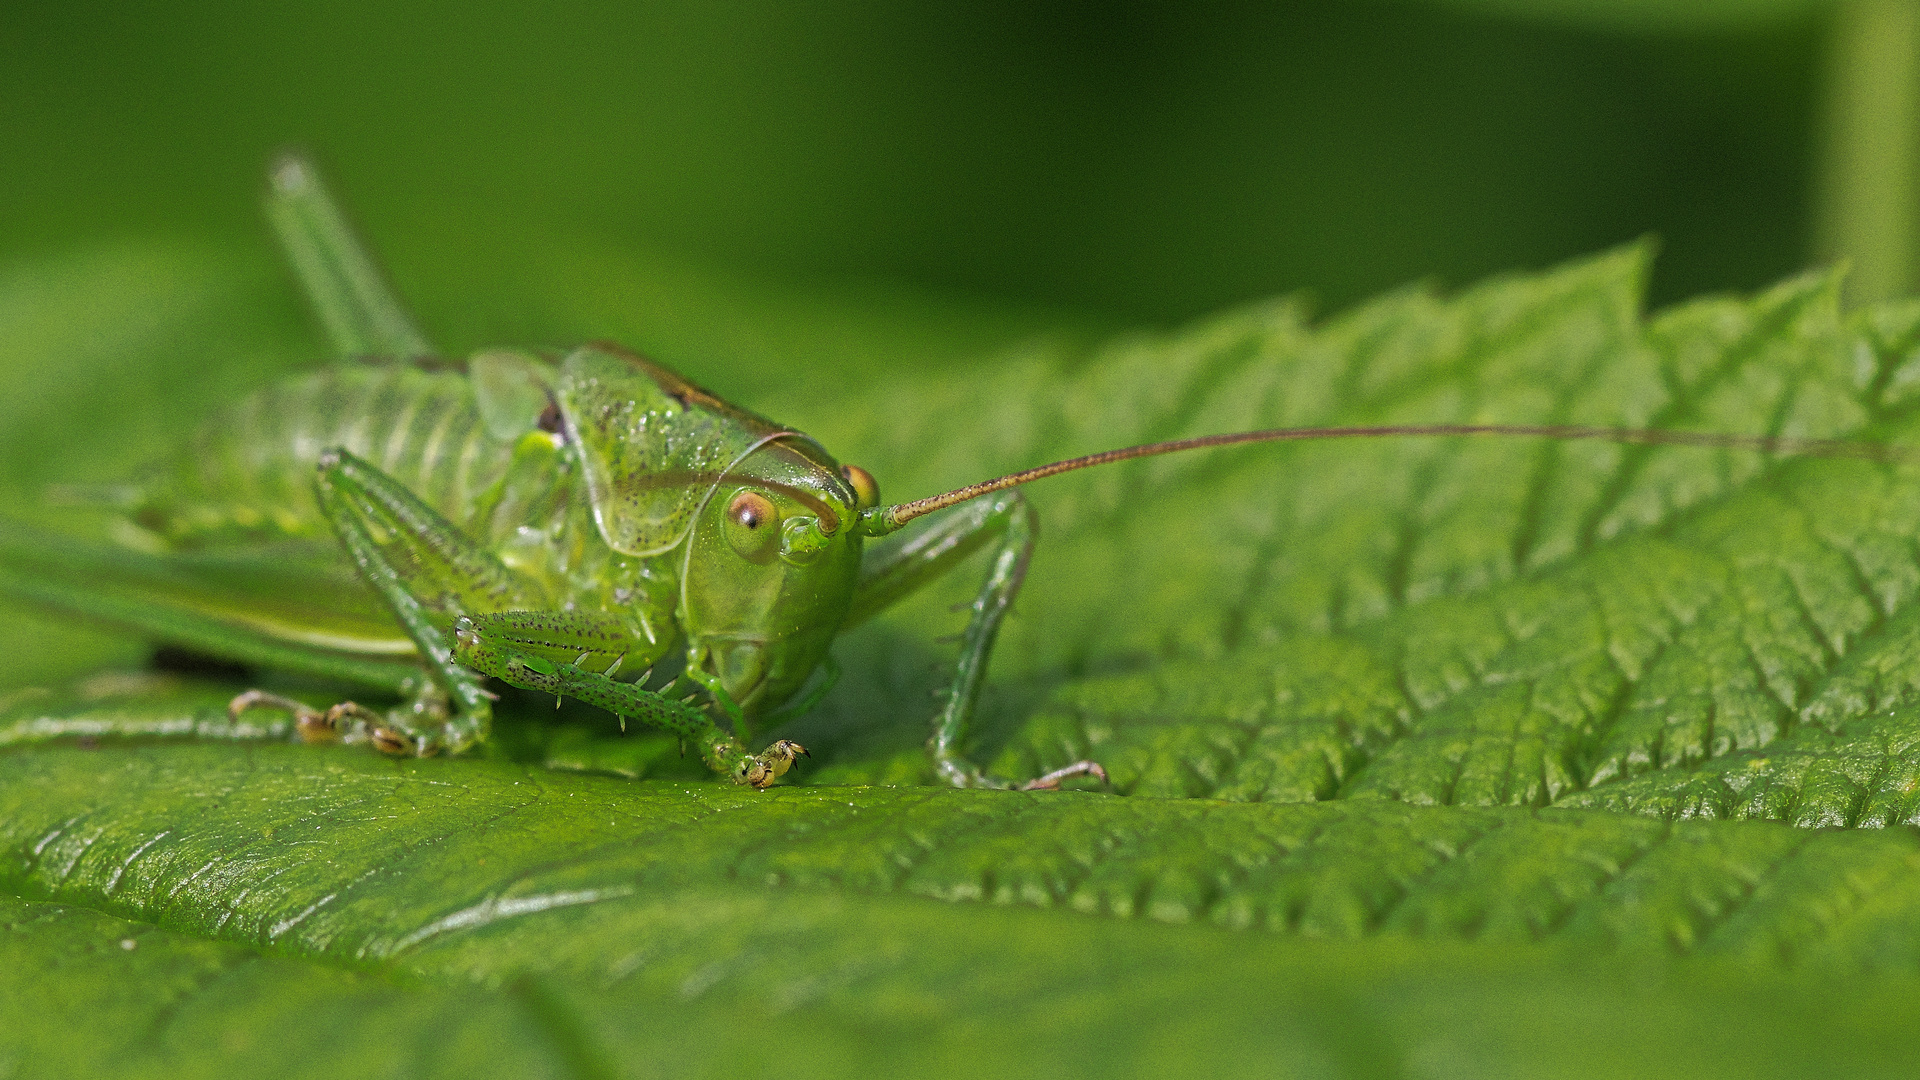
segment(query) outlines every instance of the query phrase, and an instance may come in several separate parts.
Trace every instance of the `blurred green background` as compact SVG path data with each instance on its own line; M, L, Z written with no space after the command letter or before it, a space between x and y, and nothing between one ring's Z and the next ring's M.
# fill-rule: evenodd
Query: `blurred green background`
M1881 155L1858 168L1897 173L1890 206L1856 235L1880 235L1901 205L1898 141L1845 136L1844 78L1865 46L1846 46L1846 8L1802 0L1303 0L1299 2L886 4L867 0L515 4L339 0L301 5L11 2L0 25L0 262L130 238L185 238L248 258L269 258L256 199L267 156L289 143L312 149L385 251L402 285L502 259L487 237L502 228L664 254L697 266L772 282L894 282L1118 323L1165 323L1252 298L1305 289L1323 311L1413 279L1458 285L1501 270L1539 266L1652 233L1662 239L1654 301L1766 283L1848 242L1821 205L1872 203L1841 198L1849 144ZM1909 107L1881 81L1863 92L1879 115Z

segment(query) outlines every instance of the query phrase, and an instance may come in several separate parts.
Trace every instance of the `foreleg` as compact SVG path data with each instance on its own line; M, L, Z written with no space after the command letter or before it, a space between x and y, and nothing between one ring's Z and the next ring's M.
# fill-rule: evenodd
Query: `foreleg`
M720 730L704 708L634 685L613 680L605 669L597 672L584 665L610 665L626 654L616 652L624 631L611 621L568 613L544 612L504 612L457 620L454 635L454 655L459 663L519 687L572 698L675 734L695 746L711 768L737 782L765 789L786 772L796 757L808 754L801 745L781 739L757 755L747 752L736 738ZM570 653L579 651L573 663L552 659L552 653Z
M961 639L961 653L942 710L935 716L927 748L940 777L959 787L1007 787L1011 784L988 776L963 756L961 748L968 733L990 654L1000 627L1024 579L1037 533L1036 515L1018 491L1011 491L957 507L932 527L893 542L876 545L863 562L861 580L847 625L859 623L950 569L984 546L991 545L991 560L986 578L970 607L971 615ZM1106 781L1104 770L1095 762L1083 759L1019 786L1026 790L1056 788L1064 778L1088 774Z

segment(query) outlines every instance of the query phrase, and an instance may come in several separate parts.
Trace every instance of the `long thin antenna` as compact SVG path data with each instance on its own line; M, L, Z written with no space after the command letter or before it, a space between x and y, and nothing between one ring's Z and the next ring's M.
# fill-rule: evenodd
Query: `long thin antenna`
M1915 448L1828 438L1806 438L1565 425L1460 424L1456 425L1395 425L1274 429L1180 439L1111 450L1047 464L911 502L866 510L861 516L861 527L869 535L884 535L921 516L988 494L1065 472L1131 459L1197 449L1252 443L1399 436L1501 436L1605 441L1613 443L1743 449L1779 454L1858 458L1880 461L1920 460Z

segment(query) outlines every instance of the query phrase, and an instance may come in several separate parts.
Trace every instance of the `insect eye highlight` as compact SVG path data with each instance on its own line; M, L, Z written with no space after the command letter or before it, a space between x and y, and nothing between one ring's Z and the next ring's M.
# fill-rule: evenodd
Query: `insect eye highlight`
M733 496L726 507L723 530L730 545L743 557L751 561L763 561L773 555L779 548L781 534L779 512L772 502L757 491L743 489Z
M856 495L856 509L861 510L871 509L879 504L879 493L877 481L867 470L855 465L843 465L840 470L842 475Z

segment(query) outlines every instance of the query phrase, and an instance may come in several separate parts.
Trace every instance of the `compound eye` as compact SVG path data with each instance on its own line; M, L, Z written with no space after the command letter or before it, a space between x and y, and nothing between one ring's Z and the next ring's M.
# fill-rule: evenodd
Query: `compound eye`
M867 470L853 465L843 465L841 469L842 475L856 495L856 509L861 510L871 509L879 504L879 494L877 481Z
M727 505L723 527L728 542L741 557L756 562L765 561L778 551L781 534L779 512L771 501L758 492L744 488L735 494Z

